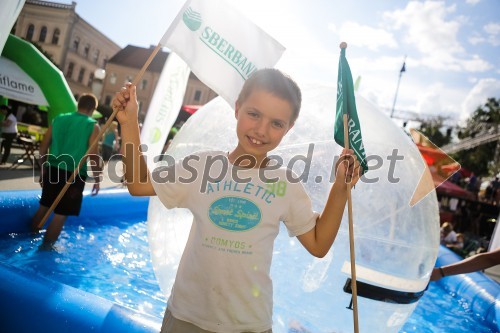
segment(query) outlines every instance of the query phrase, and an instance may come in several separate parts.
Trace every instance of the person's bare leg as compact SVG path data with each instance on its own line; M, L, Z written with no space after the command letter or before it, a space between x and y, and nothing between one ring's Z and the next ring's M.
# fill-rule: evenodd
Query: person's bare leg
M32 218L32 222L31 227L32 232L37 232L44 226L39 226L40 223L42 219L45 215L49 208L50 207L48 207L41 205L40 205L37 211Z
M48 243L52 244L56 242L61 232L65 222L67 216L62 215L58 214L54 214L54 216L52 220L47 228L44 238L44 243Z

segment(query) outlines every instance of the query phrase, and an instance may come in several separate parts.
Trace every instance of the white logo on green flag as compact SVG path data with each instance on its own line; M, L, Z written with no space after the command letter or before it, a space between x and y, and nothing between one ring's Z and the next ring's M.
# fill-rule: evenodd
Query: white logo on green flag
M334 134L335 141L343 147L345 147L344 136L344 126L343 117L346 113L348 117L347 123L349 142L349 148L353 150L360 164L363 169L362 174L369 170L368 169L363 141L362 142L361 128L357 113L352 76L345 54L345 48L342 48L339 61L338 74L337 100L336 111L336 116Z

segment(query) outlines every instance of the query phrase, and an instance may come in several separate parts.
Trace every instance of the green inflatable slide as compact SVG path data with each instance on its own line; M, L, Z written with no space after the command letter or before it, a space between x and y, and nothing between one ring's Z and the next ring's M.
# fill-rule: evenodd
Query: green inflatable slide
M34 46L30 43L10 34L2 52L2 56L14 62L32 78L40 87L49 105L48 110L49 125L55 117L62 113L66 113L76 111L77 104L69 87L61 71Z

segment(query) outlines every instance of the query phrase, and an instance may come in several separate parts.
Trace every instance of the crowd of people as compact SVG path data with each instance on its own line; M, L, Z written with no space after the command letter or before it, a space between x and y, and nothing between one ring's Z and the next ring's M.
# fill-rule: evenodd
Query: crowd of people
M440 232L440 244L446 247L454 252L460 256L464 258L480 253L487 251L489 243L489 239L483 239L459 232L455 232L453 225L449 222L445 222L441 225Z
M499 177L495 177L493 180L489 181L484 192L484 195L479 198L481 199L488 203L495 205L499 205L500 203L500 182Z
M459 170L450 177L450 181L471 193L473 195L474 199L479 201L494 205L500 205L500 181L498 176L489 179L484 177L478 176L473 172L470 172L469 177L464 177Z
M449 180L460 187L464 190L463 194L452 195L441 192L437 189L440 212L442 238L440 242L464 258L479 253L485 252L488 247L490 239L492 235L495 224L500 212L500 182L498 176L490 179L479 177L473 172L465 171L463 173L459 171L453 174ZM468 175L466 178L464 174Z

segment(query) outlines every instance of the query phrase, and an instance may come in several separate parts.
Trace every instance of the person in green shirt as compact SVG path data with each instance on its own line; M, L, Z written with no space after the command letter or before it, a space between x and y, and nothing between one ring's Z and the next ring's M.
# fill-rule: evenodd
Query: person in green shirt
M90 94L84 94L79 99L77 112L62 114L55 118L45 134L39 149L42 166L40 181L42 188L42 194L39 208L32 219L32 231L38 231L40 222L63 188L82 158L90 157L93 176L96 181L92 190L92 195L96 195L99 191L99 183L102 170L97 144L86 156L87 150L98 137L99 133L99 124L91 117L98 104L96 96ZM54 215L48 226L44 236L43 246L49 248L57 241L66 220L67 216L74 215L79 216L87 174L87 163L83 163L75 178L54 210Z

